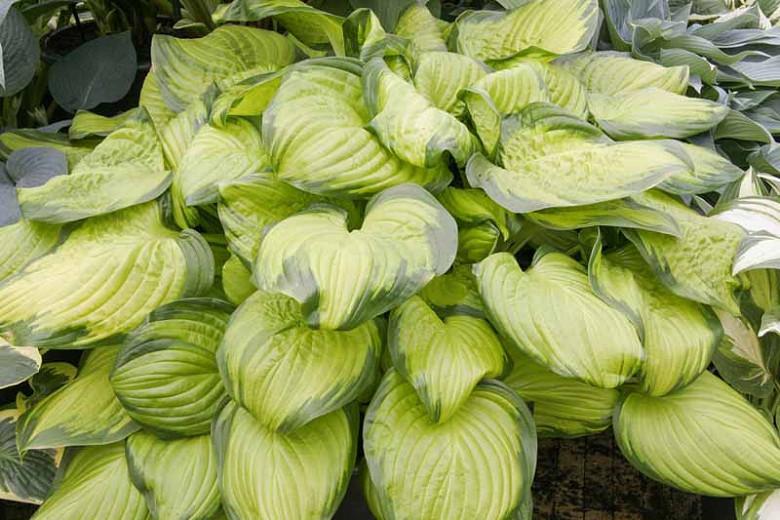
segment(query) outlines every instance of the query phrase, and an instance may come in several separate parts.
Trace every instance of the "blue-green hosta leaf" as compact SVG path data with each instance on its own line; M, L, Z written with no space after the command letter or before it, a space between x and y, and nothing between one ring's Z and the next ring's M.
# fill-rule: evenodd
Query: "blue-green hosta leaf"
M124 441L103 446L78 448L66 454L53 491L33 516L34 520L67 520L96 519L149 520L149 514L142 495L133 485L128 473Z
M426 5L410 0L391 2L382 2L382 4L393 4L400 5L404 3L410 4L397 19L393 32L399 36L407 39L411 42L413 52L418 53L447 50L447 45L445 39L446 22L435 17ZM392 29L393 25L383 25Z
M232 399L252 413L256 420L273 430L289 432L352 402L373 385L382 347L382 340L378 326L374 321L367 321L349 331L334 331L308 328L303 322L300 306L295 300L281 294L272 294L259 291L246 300L233 316L217 356L222 379Z
M677 237L640 230L623 230L627 237L631 240L662 282L679 296L739 314L739 308L733 292L742 285L732 274L732 264L744 234L736 225L709 217L704 217L667 195L653 190L640 196L643 203L666 213L676 220L681 231L681 236Z
M743 497L739 497L735 499L735 509L738 520L771 520L780 514L780 490L771 490L755 495Z
M667 192L680 195L690 195L704 193L717 190L725 185L741 179L744 175L744 171L716 152L704 147L686 143L679 143L688 156L692 166L689 170L673 174L658 186L659 188Z
M458 117L462 115L464 108L464 103L459 98L459 93L486 75L488 71L487 67L479 62L470 58L459 54L446 52L424 52L417 57L413 83L415 88L438 108Z
M294 61L294 47L287 38L275 32L244 26L230 25L218 28L208 35L197 39L182 39L171 36L156 34L152 42L152 62L157 85L167 106L175 112L182 111L214 82L249 71L270 72L283 68Z
M31 262L53 250L61 239L61 226L35 222L25 220L21 220L16 223L8 226L0 227L0 282L6 278L18 272Z
M212 255L203 237L191 230L177 232L163 226L161 210L156 203L149 203L85 221L55 252L30 263L17 274L0 283L0 328L14 344L33 344L39 347L79 348L128 332L142 323L147 314L159 306L175 299L201 293L212 285L214 268Z
M272 17L290 33L307 46L314 46L329 43L337 55L344 55L344 44L342 30L342 18L313 7L300 0L234 0L228 5L218 7L213 16L219 22L253 22Z
M18 411L11 409L0 411L0 499L20 502L40 504L48 493L55 476L56 471L60 461L60 454L53 450L36 450L27 452L22 459L16 444L16 422L18 418Z
M660 183L672 174L683 171L689 167L676 155L681 152L677 144L669 141L641 141L613 143L597 129L562 109L546 103L533 103L519 113L504 120L496 165L479 154L473 155L466 168L467 177L472 186L483 188L493 200L512 212L525 213L552 207L578 206L616 199L641 192Z
M385 190L369 201L361 228L350 231L347 227L347 212L334 206L316 206L286 219L275 226L266 234L254 270L254 277L258 287L269 292L281 292L301 302L305 322L311 326L329 329L349 329L392 308L418 291L435 276L445 273L453 263L457 246L455 221L434 197L417 185L407 184Z
M131 109L111 117L104 116L85 110L81 110L77 111L73 118L68 130L68 137L73 140L83 139L89 137L105 137L121 127L127 122L137 115L138 109Z
M756 493L780 487L780 439L777 432L763 415L727 384L709 372L704 372L695 382L671 394L661 397L653 397L638 393L628 395L617 410L614 425L616 440L622 452L631 463L646 475L687 492L711 496L736 496Z
M595 93L589 94L589 109L596 122L607 134L616 139L659 138L659 137L684 138L709 130L725 118L729 109L722 105L705 99L691 98L654 87L610 95Z
M172 179L165 169L161 147L152 122L146 113L143 112L110 135L76 165L70 175L63 175L52 178L42 186L18 189L20 208L27 219L52 223L64 223L104 214L119 210L157 198L167 189Z
M445 162L444 153L451 155L460 166L479 148L477 142L466 126L452 115L438 107L435 101L430 101L430 92L423 94L417 91L415 87L393 72L381 58L374 58L364 67L363 86L369 110L373 117L369 124L371 129L385 146L401 159L421 168L433 168ZM450 80L455 84L461 79L458 75Z
M252 518L313 520L332 517L345 493L351 476L356 454L358 422L357 410L335 411L289 433L278 433L266 428L254 419L249 412L231 402L223 410L214 424L213 437L219 464L219 483L224 511L231 520Z
M133 422L117 399L109 381L109 376L119 351L118 346L96 348L89 353L74 379L28 409L20 416L17 425L17 441L21 451L68 446L101 445L120 441L138 429L139 425Z
M71 143L65 135L58 133L53 133L30 129L7 130L0 134L0 157L7 160L13 151L35 147L54 148L65 154L68 160L69 168L73 168L83 157L90 153L96 143L90 141L75 143Z
M211 421L226 399L225 389L221 385L216 358L216 352L233 308L225 302L209 298L193 298L170 303L153 311L145 323L127 338L110 377L114 391L129 415L137 422L162 437L201 435L209 431Z
M129 437L126 442L126 457L130 477L134 485L143 495L152 518L162 520L210 520L220 507L219 494L217 483L217 461L209 435L173 440L163 440L145 431L140 431Z
M40 54L40 48L37 38L23 16L18 9L9 4L8 9L4 16L0 18L0 97L8 97L18 93L28 85L33 78L38 67Z
M224 127L204 126L200 128L182 158L179 173L181 177L182 195L188 205L199 205L217 202L219 183L237 179L247 174L258 173L269 168L270 166L260 133L254 124L242 119L235 119L227 123Z
M752 327L744 318L734 316L724 311L716 311L724 332L723 338L713 358L714 363L720 376L734 388L740 392L758 397L768 397L774 390L775 378L768 364L764 348Z
M460 17L455 26L452 43L459 52L481 60L497 60L507 58L532 47L555 54L566 54L580 51L586 48L598 27L599 12L597 0L533 0L518 8L506 11L472 11Z
M51 148L33 147L14 151L9 156L5 166L9 177L13 180L18 188L36 187L46 183L51 178L68 173L67 157L61 151Z
M453 267L450 272L436 277L432 280L419 292L419 296L440 315L446 316L456 314L472 315L478 317L484 317L484 307L476 283L471 266L466 264L461 264Z
M263 116L263 141L269 148L272 163L279 179L309 192L328 195L367 196L404 182L413 182L435 190L448 185L452 176L443 163L432 169L420 168L402 161L383 146L374 134L365 128L371 119L364 100L361 79L362 67L358 61L331 58L318 60L290 71Z
M606 302L625 313L634 323L640 331L645 358L639 373L642 391L651 395L664 395L693 381L708 367L714 352L720 343L723 332L715 314L702 304L678 296L665 287L646 264L635 248L631 246L608 254L602 254L599 240L589 262L589 278L594 291Z
M224 264L222 270L222 282L223 290L229 301L235 305L239 305L249 297L256 289L252 283L251 278L251 272L241 261L239 257L231 254L229 259Z
M415 389L431 421L440 424L449 421L469 398L476 385L483 379L498 377L504 372L507 360L502 345L490 325L483 319L465 315L452 315L442 319L419 297L414 296L393 310L390 316L389 331L389 349L396 369Z
M4 388L18 384L26 380L38 372L41 366L42 361L40 353L36 347L26 346L13 346L0 337L0 388Z
M17 197L16 187L14 182L9 176L4 165L0 162L0 229L18 224L21 219L21 213Z
M533 404L533 415L537 433L541 437L577 437L597 433L605 430L611 425L613 410L621 395L618 390L595 387L574 378L563 377L536 363L529 356L511 350L511 356L514 363L511 371L503 380L507 385L518 393L523 400Z
M432 421L413 387L395 370L390 370L385 376L367 411L363 435L365 452L371 479L375 486L376 497L385 518L466 518L494 519L512 518L522 501L531 499L529 493L535 470L536 454L536 436L531 413L515 393L498 381L485 381L476 387L469 398L447 422L439 424Z
M70 112L74 112L80 109L91 109L102 103L116 102L126 96L135 79L138 65L136 51L129 30L121 33L105 35L83 43L53 64L48 72L48 87L53 98L61 107Z
M574 260L560 253L550 252L536 258L532 266L524 273L509 253L494 254L474 267L478 285L490 320L501 334L512 341L520 350L559 375L579 378L592 385L607 388L619 386L640 369L643 356L641 343L631 322L619 311L602 302L591 290L585 269Z

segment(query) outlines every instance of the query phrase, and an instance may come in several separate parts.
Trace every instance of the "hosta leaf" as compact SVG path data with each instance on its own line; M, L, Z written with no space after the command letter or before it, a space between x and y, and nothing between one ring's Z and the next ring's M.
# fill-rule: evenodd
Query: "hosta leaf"
M763 336L771 332L780 335L780 305L767 311L763 314L760 325L759 335Z
M83 139L89 137L105 137L121 127L137 115L138 109L131 109L111 117L104 116L85 110L78 110L74 116L68 130L68 137L74 140ZM147 110L151 116L151 111Z
M436 277L419 292L419 296L440 315L464 314L479 317L484 317L484 310L482 300L477 288L476 280L472 272L471 265L461 264L453 267L450 272Z
M265 236L254 270L255 279L259 288L271 292L281 292L301 302L304 319L309 326L331 329L349 329L366 320L383 313L414 294L436 275L446 272L454 260L457 245L455 221L429 193L415 185L401 185L384 191L370 201L361 227L350 232L347 227L347 212L333 206L317 206L286 219L275 226Z
M420 168L402 161L383 146L374 134L365 128L371 119L364 101L361 79L362 65L354 60L328 58L316 60L292 70L286 77L273 100L263 115L263 141L269 148L273 166L278 178L306 191L327 195L367 196L403 182L414 182L432 189L442 188L450 182L452 176L443 163L432 169Z
M597 433L605 430L611 425L613 410L621 395L618 390L595 387L574 378L565 378L536 363L529 357L514 351L510 353L514 361L512 370L503 380L507 385L518 393L523 400L533 404L533 415L537 433L541 437L575 437Z
M36 347L24 346L13 346L0 337L0 388L4 388L18 384L26 380L39 371L42 361L41 355Z
M425 3L420 3L413 0L402 0L394 2L378 2L372 0L376 3L385 4L394 4L398 6L405 4L410 4L397 19L397 23L393 25L388 25L383 22L384 27L394 28L393 32L398 35L411 41L412 49L418 53L436 51L447 51L444 32L447 24L434 16ZM370 0L356 0L362 3ZM381 10L379 14L381 20Z
M85 155L89 154L94 146L93 142L83 142L76 144L70 142L64 134L44 132L39 130L25 129L19 129L17 130L7 130L0 134L0 157L6 160L13 151L34 147L43 147L56 149L64 153L68 159L68 164L72 169Z
M263 72L249 75L238 81L232 78L216 82L221 91L214 101L211 116L212 123L224 126L228 121L228 116L255 116L264 112L282 81L284 75L283 71L269 73Z
M498 381L486 381L477 386L469 398L447 422L438 425L432 421L414 390L397 372L391 370L385 376L367 411L364 429L364 447L371 480L376 486L376 497L386 518L512 518L522 501L529 499L528 493L535 469L536 439L532 417L528 409L515 393ZM420 494L421 486L425 486L425 492Z
M48 493L60 461L60 455L54 450L36 450L25 453L22 459L16 444L16 423L18 416L18 411L11 409L0 411L0 499L21 502L40 504Z
M256 290L251 280L251 271L245 267L245 266L237 256L231 254L229 259L224 263L222 271L222 280L223 290L229 301L235 305L239 305L249 297Z
M4 165L0 164L0 204L2 204L0 212L0 228L12 226L21 220L21 213L17 197L16 187L14 182L9 176Z
M466 126L415 89L415 87L393 72L381 58L374 58L365 67L363 78L363 86L369 110L373 117L369 124L371 129L385 146L401 159L421 168L432 168L442 164L445 153L451 155L459 165L464 165L466 161L477 149L477 142ZM452 82L458 81L457 76Z
M319 418L305 426L287 434L274 432L262 426L247 411L230 402L223 410L215 423L213 436L219 464L219 481L223 507L230 519L256 518L313 520L332 517L346 491L355 461L358 423L356 410L339 410Z
M41 365L40 370L29 379L28 378L27 383L32 391L29 396L19 391L16 396L16 406L19 413L22 413L71 381L76 377L78 371L77 367L65 362L48 362Z
M640 373L642 391L651 395L664 395L693 381L709 366L713 353L721 341L722 330L716 316L705 306L678 296L665 287L646 264L634 247L630 246L608 254L602 254L599 241L589 263L589 276L593 289L603 300L624 312L640 330L645 357Z
M396 369L415 389L431 421L437 423L446 423L468 399L475 387L482 379L499 377L504 371L507 359L502 346L489 324L482 319L465 315L452 315L442 320L421 298L414 296L392 311L389 326L389 348Z
M163 128L177 113L169 108L164 99L159 85L159 81L154 71L150 71L145 78L140 94L139 105L148 111L157 128Z
M499 230L491 222L486 222L472 226L461 227L458 232L458 250L456 260L468 263L472 263L480 261L489 255L495 252L501 242L501 235Z
M594 127L565 111L550 104L534 103L504 121L497 160L501 166L492 163L480 154L473 155L465 170L470 184L484 189L492 199L511 211L523 213L554 207L578 206L616 199L641 192L660 183L672 174L688 168L678 157L679 149L670 141L644 141L613 143Z
M134 485L143 495L152 518L163 520L210 520L220 507L219 494L217 486L217 463L210 436L206 435L176 440L162 440L151 433L141 431L130 436L126 442L126 457L130 477Z
M14 224L0 228L0 281L19 271L32 261L50 252L59 243L61 236L61 226L21 220Z
M777 198L763 197L743 197L730 202L719 208L715 215L718 220L734 223L738 225L748 233L741 242L734 261L733 270L734 274L740 273L744 271L760 269L775 269L780 268L780 215L780 202Z
M463 102L459 98L460 91L468 87L487 74L488 68L475 60L459 54L446 52L425 52L418 57L414 78L414 87L438 108L458 117L462 114L464 107Z
M51 178L68 173L67 157L60 151L52 148L34 147L15 151L10 154L6 166L7 174L14 182L18 188L36 187L46 183Z
M119 350L119 346L103 347L90 351L79 371L76 378L25 411L19 418L17 425L17 441L21 451L33 449L107 444L122 440L140 428L127 414L116 397L108 379Z
M294 48L287 38L275 32L238 25L231 25L218 28L208 35L197 39L183 39L157 34L153 38L151 51L154 73L163 98L168 107L176 112L182 111L214 82L249 70L271 72L279 69L293 62Z
M257 291L234 314L218 353L219 368L225 385L231 398L254 415L256 420L272 430L292 431L355 400L374 383L382 347L380 331L375 322L368 321L349 331L335 331L311 329L303 323L300 306L295 300L281 294L271 294Z
M214 267L211 253L202 237L191 230L176 232L163 226L161 210L154 202L87 220L53 253L33 261L21 271L0 284L0 328L14 344L34 344L39 347L80 348L127 332L139 325L150 311L167 302L207 290L212 284Z
M724 332L722 341L714 355L713 360L720 376L734 388L743 393L759 397L768 397L774 390L775 378L767 363L764 351L758 337L748 322L743 318L734 316L724 311L716 311Z
M0 17L0 97L9 97L23 90L32 80L38 67L40 55L40 47L36 36L18 9L12 6L13 2L6 2L4 17Z
M209 298L193 298L170 303L152 312L146 322L128 337L111 374L111 383L117 396L129 415L137 422L162 437L201 435L209 431L211 421L226 399L225 391L221 384L215 354L226 327L233 306L221 301Z
M523 272L509 253L494 254L474 267L478 285L490 320L503 336L508 338L522 351L557 374L567 377L577 377L595 386L612 388L620 385L640 369L643 355L641 343L631 322L620 312L601 301L591 290L585 269L574 260L559 253L550 252L537 257L529 269Z
M627 237L631 240L662 282L679 296L727 310L738 315L739 309L733 293L741 283L731 275L731 266L743 234L741 230L733 224L702 216L668 196L658 192L649 192L642 195L642 202L668 214L678 222L682 235L677 237L639 230L623 230Z
M780 439L777 432L764 416L725 383L709 372L704 372L695 382L667 396L655 397L633 392L625 398L616 413L614 424L616 440L622 452L633 465L652 478L691 493L713 496L734 496L760 492L780 486Z
M471 12L459 18L455 26L454 44L458 52L483 60L494 60L507 58L519 52L533 47L556 54L564 54L581 51L587 46L598 26L599 10L596 0L534 0L512 10L502 12L484 10Z
M735 499L735 508L738 520L771 520L780 514L780 490L771 490L755 495L744 497L739 497Z
M686 143L680 143L691 162L692 168L687 171L675 173L659 185L660 189L677 195L690 195L714 191L729 183L734 182L743 177L744 171L719 154L704 147Z
M120 442L103 446L78 448L66 456L62 464L64 468L58 478L53 491L33 516L34 520L78 520L86 518L120 518L124 520L146 520L150 517L142 495L131 482L125 457L125 442Z
M722 105L708 100L688 97L654 87L611 95L590 93L588 103L589 109L596 122L607 134L616 139L656 138L661 137L684 138L709 130L725 118L729 109Z
M247 174L258 173L270 167L259 130L251 123L242 119L235 119L220 128L209 125L200 128L182 158L179 173L181 177L182 195L188 205L198 205L217 202L219 183L237 179Z

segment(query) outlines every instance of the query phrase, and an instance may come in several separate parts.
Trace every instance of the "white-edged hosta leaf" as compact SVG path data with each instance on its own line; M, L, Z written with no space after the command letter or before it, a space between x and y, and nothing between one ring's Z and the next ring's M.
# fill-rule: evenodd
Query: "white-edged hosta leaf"
M122 126L129 120L136 116L138 109L131 109L114 116L108 117L84 110L78 110L74 116L68 130L68 137L73 140L83 139L89 137L105 137ZM147 109L150 114L152 112Z
M256 289L252 283L251 279L252 275L250 270L242 263L239 257L231 254L229 259L223 264L222 273L222 288L229 301L235 305L239 305L249 297Z
M411 4L402 13L394 26L385 26L395 34L411 41L413 51L420 53L435 51L446 51L445 30L447 26L446 22L435 17L424 3L405 0L390 2L380 2L384 4L394 4L399 5L405 3Z
M98 519L149 520L149 514L142 495L133 485L130 479L125 454L125 442L119 442L103 446L77 448L66 454L52 492L33 516L34 520L67 520Z
M453 263L457 246L457 227L455 221L434 197L417 185L406 184L390 188L375 196L368 204L362 226L351 231L347 227L347 212L334 206L322 205L313 207L286 219L273 227L265 236L254 269L254 277L258 287L269 292L281 292L301 302L304 319L310 326L331 329L349 329L392 308L418 291L435 276L445 273Z
M536 363L529 356L511 350L510 354L513 361L512 371L503 379L505 384L517 392L523 400L533 404L533 415L537 433L541 437L561 437L568 438L594 434L605 430L611 425L613 410L620 397L619 390L594 387L575 378L563 377Z
M478 285L490 320L500 333L533 359L562 376L579 378L595 386L610 388L619 386L640 369L643 356L642 346L633 325L622 313L603 302L591 290L585 268L572 259L560 253L550 252L536 257L532 266L524 272L509 253L500 253L492 255L474 267Z
M154 35L151 52L154 74L163 99L169 108L176 112L182 111L214 82L251 70L256 71L272 72L292 63L294 59L294 47L287 38L275 32L244 26L231 25L219 27L207 36L196 39L187 39L158 34Z
M182 158L178 174L181 178L182 195L188 205L199 205L217 202L219 184L237 179L247 174L259 173L269 168L270 166L262 141L260 132L254 124L242 119L233 119L221 128L207 125L200 128Z
M170 303L153 311L144 324L133 332L127 339L110 376L111 384L119 400L132 418L147 429L162 437L191 436L207 433L213 418L226 399L225 390L222 386L217 366L216 353L233 308L230 304L211 298L191 298Z
M451 181L452 175L443 163L432 169L419 168L401 160L384 147L376 136L366 128L371 118L365 102L361 80L362 64L356 60L332 58L323 58L291 69L263 115L263 141L269 149L272 164L279 179L309 192L328 195L351 196L367 196L404 182L413 182L434 190L443 188Z
M146 431L140 431L130 436L126 442L126 456L130 478L138 490L143 494L151 517L157 520L210 520L220 507L217 483L217 461L209 435L173 440L163 440Z
M591 40L598 27L599 13L597 0L535 0L526 3L518 8L506 11L495 11L483 10L470 12L459 18L454 29L454 44L458 52L483 60L495 60L507 58L532 47L555 54L566 54L584 50Z
M439 424L432 421L413 387L396 370L390 370L385 376L367 411L363 435L365 452L371 479L375 486L376 499L387 518L444 518L495 519L512 518L524 500L528 500L536 463L536 435L530 411L515 393L499 381L488 380L478 385L469 398L447 422Z
M109 376L119 351L119 346L105 346L90 351L74 379L28 409L20 416L17 425L17 441L21 451L68 446L101 445L120 441L140 428L127 414L116 397L109 381Z
M26 453L21 457L16 444L16 422L18 418L18 411L11 409L0 411L0 499L18 502L40 504L48 494L61 458L61 453L54 450L35 450Z
M680 143L684 151L688 156L692 166L689 170L673 174L658 186L659 188L667 192L680 195L691 195L715 191L730 183L737 181L743 177L744 171L716 152L704 147L686 143Z
M358 430L358 418L356 409L337 410L289 433L278 433L266 428L254 419L249 412L231 402L223 409L215 423L212 435L218 458L218 475L223 507L230 520L247 518L316 520L333 516L346 491L355 461Z
M746 320L724 311L716 311L724 332L723 338L713 358L714 363L720 376L738 391L758 397L768 397L774 390L775 378L767 363L763 347L756 333Z
M635 324L639 330L645 357L639 373L641 390L650 395L664 395L693 381L709 366L714 352L720 344L723 332L716 316L710 309L699 303L680 297L672 292L661 283L632 245L604 255L598 240L589 263L589 277L592 288L603 300L626 314Z
M335 331L309 328L303 323L300 304L288 296L258 291L248 298L233 315L217 354L218 363L223 382L231 398L246 409L261 423L271 430L289 432L352 402L373 385L382 349L382 338L376 322L367 321L348 331Z
M709 217L702 216L669 196L652 190L641 195L640 200L645 204L665 212L676 220L682 235L677 237L640 230L623 230L627 237L631 240L662 282L679 296L730 311L738 315L739 308L733 292L742 285L732 274L732 263L744 233L735 225Z
M677 144L669 141L641 141L613 143L597 129L562 109L546 103L533 103L519 113L504 119L496 165L478 153L471 157L466 169L467 177L472 186L483 188L493 200L513 212L524 213L552 207L578 206L621 198L641 192L658 184L674 173L687 169L687 165L676 155L679 151Z
M42 360L40 353L36 347L28 346L15 346L10 344L0 337L0 388L4 388L18 384L26 380L38 372L41 366Z
M476 285L476 280L472 272L471 266L467 264L461 264L453 267L451 271L432 279L418 294L424 301L440 315L464 314L479 317L484 317L484 307Z
M607 134L616 139L634 139L667 137L672 138L685 138L708 130L724 119L729 109L721 104L704 99L687 97L654 87L610 95L595 93L589 93L588 107L596 122Z
M147 314L159 306L175 299L198 294L208 289L213 283L214 265L212 254L203 238L192 230L177 232L163 226L161 208L155 203L149 203L87 220L73 232L55 252L31 262L18 273L0 283L0 329L12 343L51 348L80 348L128 332L143 322Z
M755 495L735 498L735 509L738 520L772 520L780 515L780 490L771 490Z
M415 88L438 108L458 117L463 113L464 105L459 98L460 91L468 87L487 74L488 70L485 65L466 56L454 53L444 52L424 52L417 58L413 81Z
M450 315L442 320L420 297L414 296L391 311L389 325L388 344L394 365L399 372L415 389L431 421L440 424L448 421L468 399L478 383L484 379L499 377L504 372L507 360L502 345L489 323L480 318L466 315Z
M365 66L363 74L363 87L367 105L372 117L369 126L383 144L402 160L421 168L434 168L446 161L444 153L451 155L458 165L463 165L478 148L476 140L465 125L430 99L430 93L422 94L412 85L391 70L382 58L374 58ZM453 84L460 78L448 78Z
M0 227L0 282L11 275L15 274L32 261L50 252L60 242L62 231L61 226L22 220L8 226Z
M780 439L777 432L764 416L738 393L711 373L705 371L695 382L666 396L654 397L632 392L625 398L616 412L614 426L617 443L624 455L635 467L652 478L690 493L712 496L734 496L756 493L780 487Z

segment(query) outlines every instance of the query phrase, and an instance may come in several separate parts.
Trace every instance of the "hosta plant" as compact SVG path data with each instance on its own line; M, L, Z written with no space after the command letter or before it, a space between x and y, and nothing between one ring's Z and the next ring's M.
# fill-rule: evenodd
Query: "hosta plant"
M780 385L780 202L773 153L776 33L763 1L729 12L703 13L705 3L558 0L503 1L444 20L434 2L237 0L199 11L199 39L156 35L151 46L152 66L135 109L111 117L80 111L65 134L25 128L0 134L0 387L25 384L0 415L0 496L41 505L34 519L317 519L334 517L352 479L356 479L374 516L383 520L531 519L538 437L578 437L612 429L624 457L649 477L688 492L736 498L736 512L745 520L773 518L780 486ZM78 367L60 360L59 350L83 351Z

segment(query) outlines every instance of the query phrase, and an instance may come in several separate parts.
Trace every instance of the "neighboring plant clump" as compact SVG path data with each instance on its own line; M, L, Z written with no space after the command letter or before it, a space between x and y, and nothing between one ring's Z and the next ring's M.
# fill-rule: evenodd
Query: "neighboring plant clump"
M530 519L538 437L579 437L612 428L620 451L645 475L690 493L735 498L740 520L776 520L780 512L780 384L780 150L772 137L780 132L780 30L773 27L777 1L748 3L585 0L503 0L480 11L467 2L236 0L229 4L187 1L180 26L205 34L197 39L155 34L138 108L110 117L78 109L65 132L23 128L0 134L0 386L26 385L0 412L0 498L40 504L35 520L118 519L320 519L333 517L354 474L375 517L387 520ZM79 367L59 360L60 350L84 351ZM5 86L13 72L4 60ZM20 17L16 6L0 14Z

